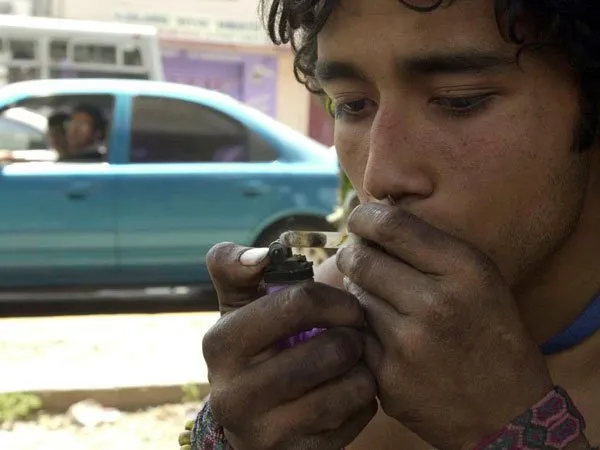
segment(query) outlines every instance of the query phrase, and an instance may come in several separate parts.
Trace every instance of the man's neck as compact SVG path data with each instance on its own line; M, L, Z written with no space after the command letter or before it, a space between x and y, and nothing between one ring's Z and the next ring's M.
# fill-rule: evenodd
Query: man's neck
M592 177L580 220L575 231L564 244L526 283L515 289L514 293L525 325L538 343L543 343L567 327L583 312L590 302L600 291L600 180L599 171L592 171Z
M585 309L600 291L600 245L594 258L586 258L590 269L578 270L576 266L568 267L554 266L553 270L536 279L540 283L528 290L520 290L515 293L523 322L536 341L541 344L568 327Z

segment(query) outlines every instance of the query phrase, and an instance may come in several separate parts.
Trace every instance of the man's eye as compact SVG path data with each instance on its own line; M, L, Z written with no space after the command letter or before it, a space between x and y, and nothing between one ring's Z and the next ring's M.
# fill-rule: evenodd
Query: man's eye
M337 118L342 118L346 116L359 116L368 108L369 104L369 100L358 100L356 101L348 102L337 105L334 106L334 116L337 120Z
M459 97L441 97L434 100L431 102L446 110L450 114L458 116L467 115L473 113L486 105L492 94L482 94L482 95Z

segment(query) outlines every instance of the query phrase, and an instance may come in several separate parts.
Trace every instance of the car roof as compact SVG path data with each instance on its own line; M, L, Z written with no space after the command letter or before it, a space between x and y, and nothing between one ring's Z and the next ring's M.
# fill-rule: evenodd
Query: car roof
M75 93L79 92L94 93L108 92L118 94L129 94L133 92L142 94L147 93L158 93L200 96L209 99L236 104L242 104L232 97L216 91L194 86L164 81L117 79L102 78L68 79L57 79L34 80L11 83L0 88L0 94L4 96L17 95L25 92L29 95L54 95L63 92Z

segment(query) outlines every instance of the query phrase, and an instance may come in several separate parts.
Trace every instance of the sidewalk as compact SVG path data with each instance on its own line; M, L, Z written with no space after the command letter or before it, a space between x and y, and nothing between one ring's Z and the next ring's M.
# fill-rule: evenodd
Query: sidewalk
M181 314L95 316L44 318L0 319L0 392L33 392L43 397L44 409L52 411L64 410L77 401L89 398L97 400L104 405L126 410L181 401L182 393L181 386L193 384L199 386L201 395L208 393L207 371L202 356L202 339L205 332L219 318L217 313L187 313Z

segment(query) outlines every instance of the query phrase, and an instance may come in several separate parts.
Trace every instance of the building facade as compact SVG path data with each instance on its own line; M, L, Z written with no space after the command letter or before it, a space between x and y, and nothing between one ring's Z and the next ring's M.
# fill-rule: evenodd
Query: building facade
M199 86L222 91L266 113L299 131L326 143L330 140L327 129L329 118L316 108L314 99L293 77L293 56L289 48L275 47L267 41L266 34L258 19L257 2L253 0L174 0L170 2L159 0L104 0L100 2L83 2L79 0L53 0L51 8L54 16L75 19L101 20L154 25L160 32L163 64L166 80Z

